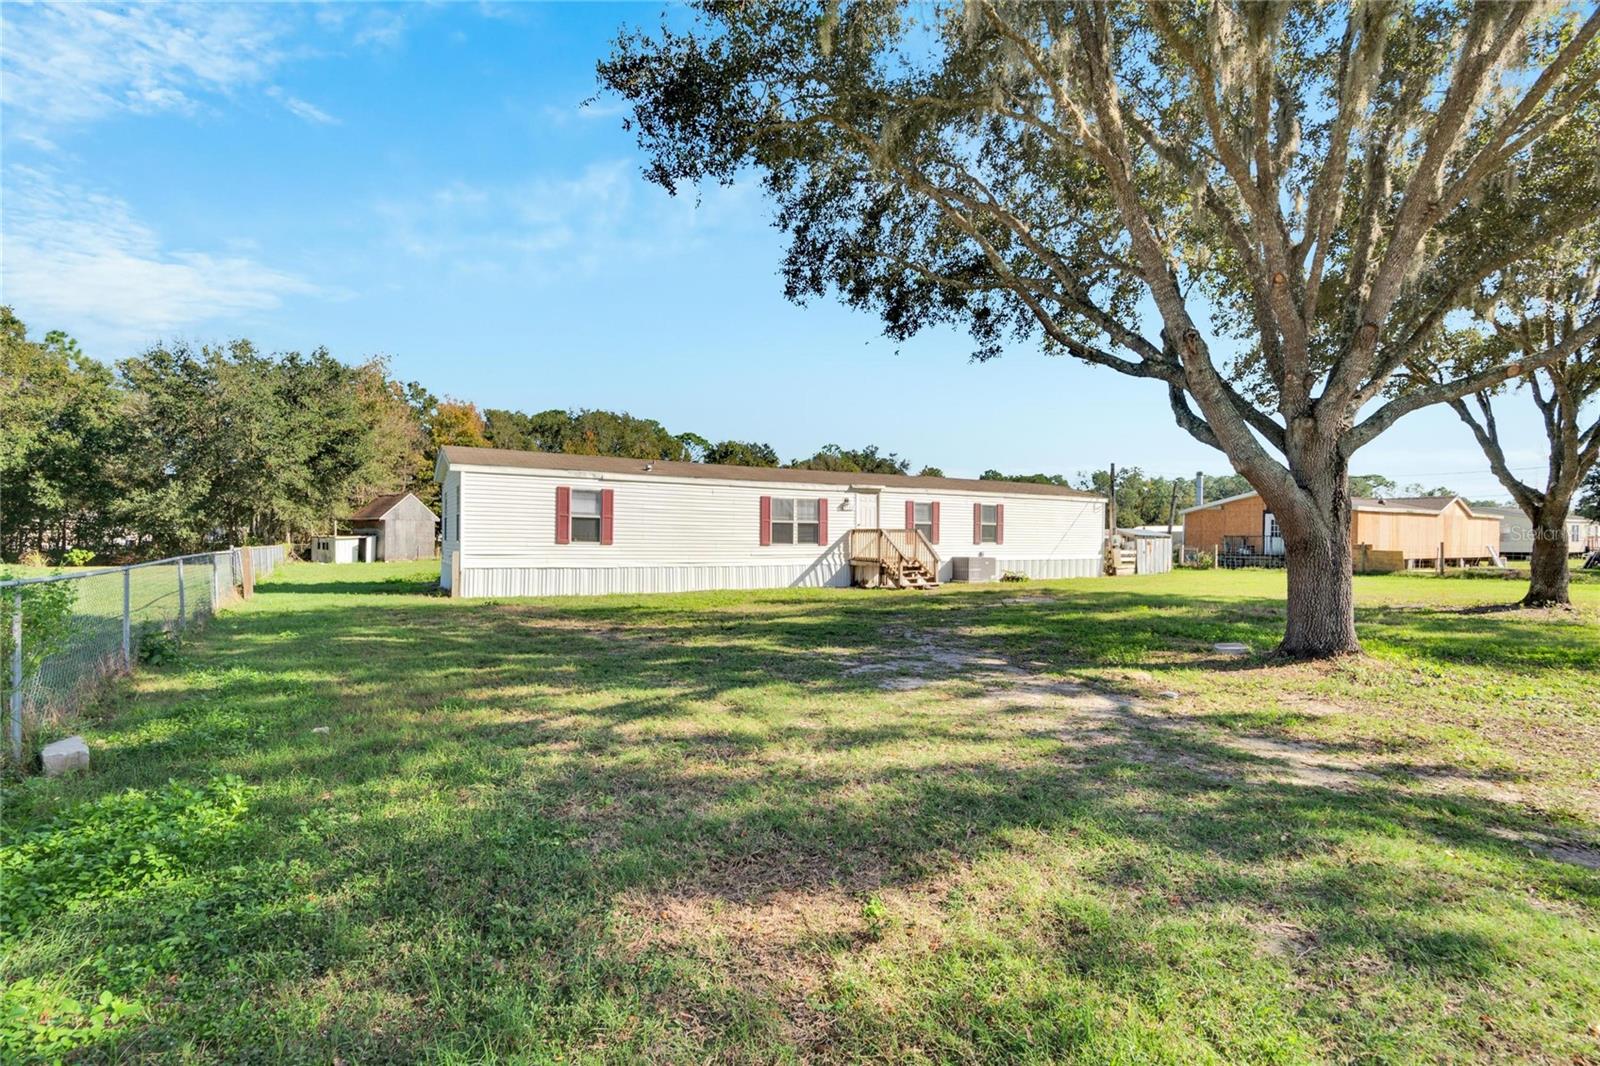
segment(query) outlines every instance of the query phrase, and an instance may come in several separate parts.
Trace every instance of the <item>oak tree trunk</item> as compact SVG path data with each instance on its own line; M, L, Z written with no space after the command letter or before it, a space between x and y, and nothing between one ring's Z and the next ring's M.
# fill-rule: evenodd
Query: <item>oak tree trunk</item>
M1347 461L1328 443L1309 434L1291 444L1288 457L1298 492L1263 492L1267 506L1272 507L1284 538L1287 577L1287 610L1285 635L1276 652L1282 656L1299 659L1328 658L1361 652L1355 629L1351 545L1351 510Z
M1522 602L1524 606L1536 607L1560 605L1570 605L1569 586L1569 567L1566 532L1566 507L1558 509L1546 506L1532 514L1533 539L1530 555L1530 587Z
M1292 658L1323 658L1360 652L1354 624L1353 593L1349 520L1340 525L1325 525L1308 535L1285 539L1288 582L1286 630L1278 653Z

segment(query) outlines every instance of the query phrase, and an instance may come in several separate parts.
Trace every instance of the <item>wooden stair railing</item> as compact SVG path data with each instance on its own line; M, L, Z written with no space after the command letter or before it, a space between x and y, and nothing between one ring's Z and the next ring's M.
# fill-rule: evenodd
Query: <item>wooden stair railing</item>
M938 586L939 558L927 540L918 530L853 529L850 536L850 559L852 566L869 570L876 583L901 588L929 588Z

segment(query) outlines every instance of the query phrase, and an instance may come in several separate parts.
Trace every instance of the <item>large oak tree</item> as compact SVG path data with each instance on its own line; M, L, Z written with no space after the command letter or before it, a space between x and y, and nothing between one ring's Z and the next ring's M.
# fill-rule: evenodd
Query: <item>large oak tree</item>
M1549 450L1541 483L1517 475L1508 459L1496 416L1493 389L1451 401L1452 407L1478 440L1496 476L1531 522L1530 585L1523 602L1527 606L1569 605L1568 520L1584 481L1600 459L1600 340L1592 340L1556 362L1533 370L1513 384L1536 406ZM1450 331L1444 339L1450 350L1445 373L1467 370L1559 346L1582 322L1600 312L1600 223L1586 227L1571 241L1498 273L1483 284L1475 314L1482 331ZM1590 149L1600 154L1600 143Z
M624 33L598 69L603 85L629 100L651 179L668 188L758 173L791 240L784 266L789 297L830 293L880 313L896 338L945 322L969 328L982 358L1019 338L1162 386L1179 426L1222 452L1276 512L1286 539L1289 587L1284 654L1319 657L1356 650L1349 565L1350 456L1408 412L1492 387L1588 342L1600 323L1583 322L1554 347L1393 394L1391 382L1470 300L1480 278L1540 251L1595 213L1600 178L1591 159L1547 197L1497 196L1540 143L1581 116L1596 90L1599 11L1523 4L975 3L905 6L885 0L823 4L702 2L690 28Z

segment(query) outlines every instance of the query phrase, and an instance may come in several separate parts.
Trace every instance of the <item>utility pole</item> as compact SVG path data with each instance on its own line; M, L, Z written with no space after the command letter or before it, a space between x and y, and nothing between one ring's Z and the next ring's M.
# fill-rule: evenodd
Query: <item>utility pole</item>
M1116 466L1113 462L1109 468L1109 503L1108 516L1110 529L1114 532L1117 527L1117 502L1116 491L1117 473Z
M1117 473L1116 466L1113 462L1109 467L1108 522L1104 550L1104 572L1109 576L1116 576L1118 560L1117 553L1117 506L1116 489Z

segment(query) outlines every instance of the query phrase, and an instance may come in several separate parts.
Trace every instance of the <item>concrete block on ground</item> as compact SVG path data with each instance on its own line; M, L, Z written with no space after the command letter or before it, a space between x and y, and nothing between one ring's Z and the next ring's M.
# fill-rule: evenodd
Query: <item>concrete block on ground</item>
M86 770L89 766L89 748L81 736L74 735L45 746L41 752L41 761L44 774L48 777L53 777L75 770L82 769Z
M1248 656L1251 652L1249 646L1242 643L1232 642L1220 642L1213 645L1213 650L1220 654L1239 657Z

